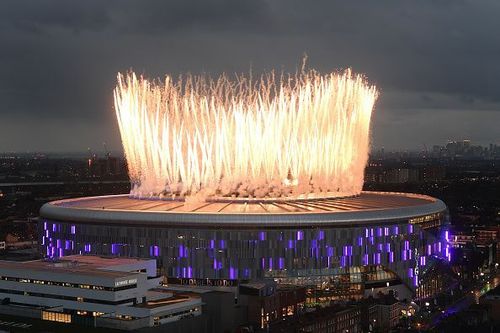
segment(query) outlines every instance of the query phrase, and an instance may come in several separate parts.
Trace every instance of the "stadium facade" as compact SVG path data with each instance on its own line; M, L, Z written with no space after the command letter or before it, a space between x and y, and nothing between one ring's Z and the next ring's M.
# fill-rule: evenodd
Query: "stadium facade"
M311 302L341 298L356 298L386 287L404 286L414 294L425 279L423 273L433 261L445 261L450 258L445 228L446 205L442 201L428 196L402 193L363 192L358 196L344 198L284 199L245 199L229 198L198 203L172 200L141 200L124 195L70 199L52 202L42 206L39 227L41 249L48 259L77 254L156 258L162 274L172 283L233 287L241 283L271 278L282 284L306 285L313 290Z

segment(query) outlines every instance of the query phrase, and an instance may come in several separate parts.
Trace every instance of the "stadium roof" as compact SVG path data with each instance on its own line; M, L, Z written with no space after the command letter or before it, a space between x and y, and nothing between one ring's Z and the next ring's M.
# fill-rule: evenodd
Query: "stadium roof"
M110 224L116 223L124 224L174 225L178 226L209 227L236 226L253 227L257 226L266 227L330 225L347 225L397 221L442 212L447 208L442 201L428 196L402 193L378 192L362 192L359 196L344 198L320 198L296 200L242 200L238 199L212 202L187 202L175 200L155 200L131 198L127 195L119 195L70 199L55 201L44 205L41 210L41 217L54 220L87 223Z

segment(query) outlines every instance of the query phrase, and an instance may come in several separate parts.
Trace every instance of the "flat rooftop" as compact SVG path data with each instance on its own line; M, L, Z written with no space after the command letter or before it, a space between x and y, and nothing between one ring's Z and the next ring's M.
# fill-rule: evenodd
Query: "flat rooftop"
M109 270L114 266L133 264L144 262L152 259L117 258L115 257L111 258L95 256L90 256L74 255L72 256L67 256L62 259L52 260L38 260L22 262L4 261L0 261L0 270L5 269L14 269L46 272L51 274L56 273L69 273L81 275L96 276L110 278L120 278L129 276L134 273Z
M144 199L131 198L127 195L119 195L70 199L51 202L43 206L41 210L41 217L55 220L94 223L110 223L114 222L144 224L171 224L207 226L212 223L232 225L241 223L247 225L254 221L259 224L268 221L277 225L298 219L307 225L307 221L329 221L337 223L359 221L402 219L427 215L444 211L446 207L442 201L428 196L414 194L382 192L362 192L359 196L340 198L317 197L309 199L291 200L282 199L270 200L259 200L255 199L243 200L238 199L221 201L186 202L178 200Z
M180 293L176 291L164 289L165 288L155 288L148 291L146 296L148 301L135 305L135 307L142 308L146 308L151 309L184 303L191 301L200 301L200 296L193 293Z

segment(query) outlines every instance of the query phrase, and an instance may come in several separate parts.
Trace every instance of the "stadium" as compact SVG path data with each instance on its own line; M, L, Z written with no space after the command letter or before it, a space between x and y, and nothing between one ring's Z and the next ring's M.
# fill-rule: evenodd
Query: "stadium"
M322 75L314 70L302 71L290 76L265 74L257 81L243 75L233 80L223 75L217 79L194 75L177 81L168 76L162 81L150 81L131 73L119 76L114 96L116 113L131 182L131 192L125 195L69 199L48 203L41 208L40 230L42 251L49 258L80 254L157 258L160 271L168 283L233 287L271 278L280 284L301 285L310 288L308 303L321 303L340 298L357 298L389 288L423 297L437 289L444 279L430 278L435 262L451 258L442 227L446 210L444 202L427 196L399 193L362 192L364 173L369 151L369 126L373 107L379 92L360 75L355 75L350 71Z
M161 273L170 283L233 287L239 284L271 278L282 284L304 285L315 290L315 301L362 296L388 287L401 289L414 295L425 279L423 272L435 261L446 261L450 256L444 229L446 206L442 201L428 196L402 193L364 192L357 196L341 198L323 198L287 200L229 199L215 200L196 204L178 200L143 200L124 195L70 199L47 203L42 207L39 225L42 251L49 259L75 254L90 254L133 257L157 258Z

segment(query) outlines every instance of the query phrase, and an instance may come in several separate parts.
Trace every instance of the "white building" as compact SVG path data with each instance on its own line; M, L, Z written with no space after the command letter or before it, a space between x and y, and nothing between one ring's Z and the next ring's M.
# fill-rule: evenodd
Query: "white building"
M76 255L55 261L42 260L26 262L14 262L0 261L0 297L3 301L0 307L0 313L31 317L67 323L75 322L93 326L127 329L134 329L159 325L178 320L188 316L197 316L201 314L201 298L187 294L177 294L160 287L161 277L157 276L156 260L150 260L123 258L110 258L94 256L80 256Z

